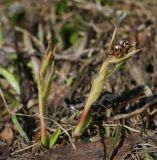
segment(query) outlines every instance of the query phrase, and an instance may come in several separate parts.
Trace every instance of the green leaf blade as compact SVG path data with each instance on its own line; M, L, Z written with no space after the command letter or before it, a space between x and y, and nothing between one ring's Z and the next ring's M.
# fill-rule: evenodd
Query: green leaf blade
M146 150L145 153L145 160L154 160L154 159Z
M20 124L16 116L17 115L12 115L12 121L14 124L19 133L26 141L27 142L29 142L29 140L26 134Z
M49 149L51 149L53 147L57 140L61 131L59 127L49 138Z
M0 65L0 75L2 75L9 83L14 89L19 96L20 93L20 88L18 80L17 80L13 74L6 69Z

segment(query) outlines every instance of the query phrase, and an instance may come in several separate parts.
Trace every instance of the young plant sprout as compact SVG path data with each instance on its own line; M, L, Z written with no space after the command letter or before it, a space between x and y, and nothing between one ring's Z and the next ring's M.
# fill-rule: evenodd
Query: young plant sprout
M118 45L114 45L115 37L117 31L117 27L115 27L111 40L109 46L109 53L107 58L103 63L99 71L98 75L95 79L92 84L92 87L90 91L89 95L87 99L83 110L80 117L79 122L74 131L74 136L78 137L79 136L81 135L90 123L91 119L89 113L89 111L92 105L96 102L100 95L102 91L104 84L105 80L108 78L117 71L122 64L132 56L141 50L142 49L135 49L133 45L129 45L127 41L121 41ZM109 69L111 64L113 65L114 63L114 68L111 70Z
M53 53L52 46L51 42L49 42L48 48L46 53L44 57L38 74L37 81L38 87L39 105L40 118L41 132L41 141L42 145L46 148L48 148L49 142L48 142L49 140L47 134L46 127L46 123L44 117L46 117L46 100L48 96L50 90L54 75L55 68L54 67L54 57Z

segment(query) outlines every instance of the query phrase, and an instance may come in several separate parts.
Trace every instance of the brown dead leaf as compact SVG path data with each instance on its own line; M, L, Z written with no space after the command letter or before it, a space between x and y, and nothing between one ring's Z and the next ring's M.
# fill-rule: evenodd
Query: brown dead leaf
M0 139L4 140L9 144L11 144L13 139L13 132L11 128L6 127L6 128L3 129L0 133Z

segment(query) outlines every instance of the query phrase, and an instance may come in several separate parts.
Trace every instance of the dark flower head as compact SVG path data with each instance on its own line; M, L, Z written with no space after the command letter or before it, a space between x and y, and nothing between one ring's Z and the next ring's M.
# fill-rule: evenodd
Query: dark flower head
M124 56L128 53L131 48L131 45L127 42L129 41L123 40L121 41L117 44L112 47L111 51L112 52L108 54L114 56L117 58L120 58Z

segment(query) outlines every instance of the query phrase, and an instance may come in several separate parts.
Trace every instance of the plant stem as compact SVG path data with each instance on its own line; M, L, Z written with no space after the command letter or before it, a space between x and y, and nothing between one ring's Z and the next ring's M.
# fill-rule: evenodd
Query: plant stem
M96 101L99 97L103 88L104 82L108 76L108 69L109 61L110 59L108 58L102 65L100 69L99 74L95 79L93 82L91 90L88 98L85 105L84 110L83 110L78 124L76 128L75 127L74 136L76 136L77 137L81 135L85 128L83 128L83 126L89 111L93 103L96 102Z
M45 116L46 118L46 109L45 102L46 102L45 98L42 93L44 91L42 91L43 89L40 76L39 74L38 78L38 82L39 98L39 107L40 117L41 133L41 142L44 147L47 148L48 144L47 135L46 128L46 124L44 118Z
M46 107L43 99L41 98L39 98L39 104L40 112L40 116L41 130L41 142L44 147L47 148L48 143L47 134L46 127L46 123L44 119L45 115L46 117L45 112L45 107Z

